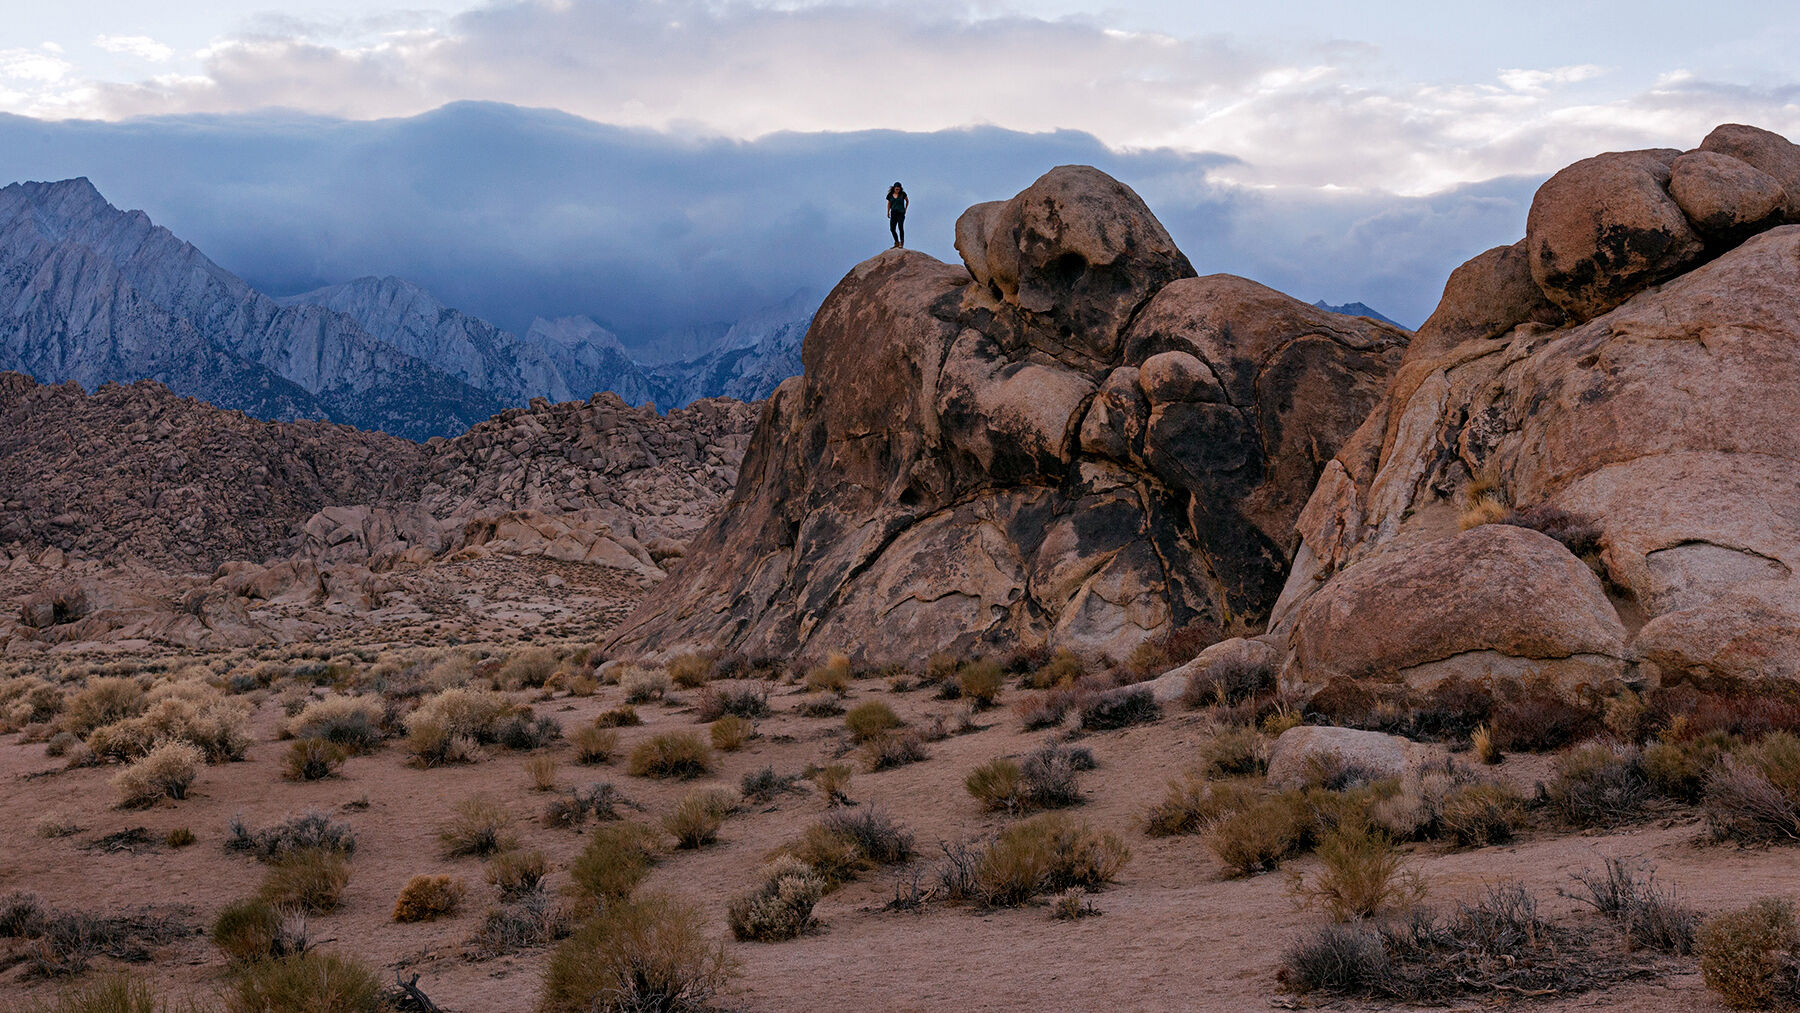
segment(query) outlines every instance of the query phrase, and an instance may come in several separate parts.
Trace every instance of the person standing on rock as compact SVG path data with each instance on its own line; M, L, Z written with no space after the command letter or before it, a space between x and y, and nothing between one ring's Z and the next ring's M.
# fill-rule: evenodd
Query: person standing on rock
M890 232L894 240L893 248L902 248L904 244L904 221L909 199L900 182L896 181L892 184L886 196Z

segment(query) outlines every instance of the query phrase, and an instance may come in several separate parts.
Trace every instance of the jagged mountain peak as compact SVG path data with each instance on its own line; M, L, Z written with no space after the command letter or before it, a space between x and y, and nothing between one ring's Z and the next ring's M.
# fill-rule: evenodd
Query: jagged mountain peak
M574 348L587 344L616 349L623 354L628 354L623 344L615 334L585 315L576 315L551 318L537 317L526 331L526 340L547 340L568 348Z
M47 382L75 380L89 386L108 381L160 380L179 392L270 418L320 417L415 438L458 432L505 406L503 402L370 335L351 317L314 306L283 307L139 211L122 211L106 201L89 179L79 178L57 182L15 184L0 190L0 342L0 368L19 369Z

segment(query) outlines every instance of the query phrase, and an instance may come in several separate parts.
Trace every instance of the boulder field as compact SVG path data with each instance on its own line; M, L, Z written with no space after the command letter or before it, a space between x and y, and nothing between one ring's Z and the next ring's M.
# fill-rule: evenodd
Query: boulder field
M1198 277L1133 191L1090 167L1058 167L1011 200L973 206L956 225L960 266L897 250L857 265L828 298L804 344L805 373L777 391L752 441L735 494L671 574L612 637L611 650L655 654L696 647L805 658L840 650L865 663L916 660L935 650L1058 646L1118 658L1146 639L1197 622L1255 638L1198 658L1254 655L1280 667L1287 685L1313 688L1339 676L1431 683L1448 676L1551 679L1565 685L1800 674L1800 427L1800 147L1754 126L1721 125L1690 152L1663 149L1595 155L1554 174L1534 196L1522 241L1484 252L1452 272L1438 308L1414 336L1367 319L1332 316L1239 277Z
M933 651L1050 645L1121 658L1143 641L1191 624L1261 629L1290 565L1296 515L1325 465L1376 404L1407 346L1408 333L1380 322L1326 312L1237 276L1200 276L1131 188L1088 166L1056 167L1014 198L970 207L955 227L960 266L909 251L890 251L854 267L827 298L803 343L804 374L778 388L750 444L734 496L608 645L613 651L658 653L691 647L806 658L843 650L862 663L913 660Z

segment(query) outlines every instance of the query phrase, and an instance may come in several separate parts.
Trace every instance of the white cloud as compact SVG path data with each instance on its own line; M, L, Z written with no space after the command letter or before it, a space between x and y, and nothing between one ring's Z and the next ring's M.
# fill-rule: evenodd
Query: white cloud
M1122 150L1164 146L1236 156L1229 181L1243 185L1386 189L1414 195L1500 175L1547 172L1601 148L1693 144L1717 121L1746 120L1791 133L1800 132L1800 109L1782 86L1733 90L1671 71L1644 89L1592 64L1499 68L1485 80L1449 84L1398 79L1386 56L1367 44L1248 43L1222 36L1184 37L1118 30L1093 19L1050 20L1013 15L975 16L940 3L860 6L848 0L777 5L738 0L520 0L484 6L449 19L415 16L333 23L262 17L248 33L218 39L180 71L123 83L55 79L55 86L11 87L27 99L0 98L0 107L40 116L99 116L240 111L276 107L362 119L411 115L465 98L560 109L606 123L750 139L778 131L929 130L987 123L1033 132L1064 128L1088 131Z
M39 84L54 84L62 82L69 77L75 68L72 64L56 55L56 51L44 47L36 50L21 48L0 49L0 79Z
M116 35L102 34L95 38L94 45L104 51L112 54L130 56L150 62L165 62L173 56L172 48L150 37L139 35Z

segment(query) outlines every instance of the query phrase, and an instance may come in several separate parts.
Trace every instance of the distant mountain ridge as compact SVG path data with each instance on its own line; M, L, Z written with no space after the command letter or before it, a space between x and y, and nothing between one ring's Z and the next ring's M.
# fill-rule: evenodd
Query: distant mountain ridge
M111 380L157 379L184 393L271 419L324 418L416 439L459 431L505 407L504 402L374 337L349 317L317 306L283 307L140 213L110 206L85 177L54 183L12 184L0 191L0 368L20 369L49 382L74 380L88 387Z
M1311 305L1317 308L1344 315L1366 317L1404 329L1410 329L1359 301L1343 304L1330 304L1320 299Z
M672 350L710 344L706 352L683 361L641 366L611 332L584 317L536 321L522 337L447 306L419 286L396 277L367 277L279 299L258 291L143 214L114 208L85 177L55 182L16 183L0 189L0 369L20 370L48 383L74 381L91 390L102 383L157 379L177 392L268 420L322 419L414 439L454 435L504 409L540 396L556 401L579 400L609 389L630 403L680 407L707 396L765 398L782 379L799 372L799 348L817 301L805 293L729 325L699 328L661 342Z

